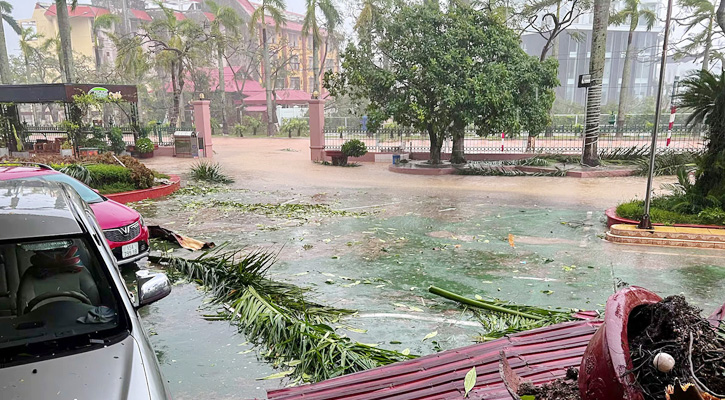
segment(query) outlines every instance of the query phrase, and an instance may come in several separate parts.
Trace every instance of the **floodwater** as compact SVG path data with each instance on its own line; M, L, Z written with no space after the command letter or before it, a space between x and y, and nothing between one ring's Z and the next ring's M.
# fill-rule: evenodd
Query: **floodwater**
M216 157L237 181L228 189L202 194L186 194L136 205L150 224L159 224L180 233L235 248L263 247L281 252L269 278L312 288L313 300L332 306L355 309L360 313L342 322L368 332L344 332L358 341L396 350L410 349L416 355L468 345L479 331L472 316L454 303L428 293L428 287L433 285L467 296L493 297L522 304L599 310L619 284L641 285L663 295L684 293L689 301L709 311L725 300L720 289L725 283L725 253L717 251L615 245L604 241L604 209L631 198L645 186L643 178L609 178L599 179L495 177L426 177L391 174L380 164L366 164L357 168L335 168L309 163L304 141L271 139L224 139ZM169 297L148 308L143 315L174 397L184 399L265 398L265 389L286 384L277 380L256 380L275 372L269 365L257 360L256 353L227 321L206 321L203 316L215 312L207 308L203 293L193 284L179 283ZM246 213L236 208L218 205L221 201L245 204L320 204L355 214L343 217L313 210L291 215ZM192 160L152 159L151 167L167 173L184 172ZM433 340L421 340L432 331L439 332ZM191 255L185 250L176 250L175 255Z

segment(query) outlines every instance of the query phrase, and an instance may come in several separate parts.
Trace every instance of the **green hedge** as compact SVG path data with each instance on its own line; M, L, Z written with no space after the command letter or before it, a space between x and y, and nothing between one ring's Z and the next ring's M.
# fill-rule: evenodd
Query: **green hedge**
M653 199L650 209L650 217L652 222L668 225L681 224L712 225L725 225L725 213L722 209L713 207L705 209L698 214L688 214L672 211L665 208L671 203L670 196L661 196ZM619 217L635 220L640 220L644 211L644 202L638 200L621 204L617 207L616 212Z
M129 169L119 165L101 164L94 164L86 167L90 173L94 186L100 190L102 186L117 184L128 184L135 190L135 184L130 170Z

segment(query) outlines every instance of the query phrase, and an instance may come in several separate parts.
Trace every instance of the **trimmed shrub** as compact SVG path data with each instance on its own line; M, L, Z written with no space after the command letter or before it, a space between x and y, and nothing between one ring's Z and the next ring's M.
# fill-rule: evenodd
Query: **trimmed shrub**
M154 151L154 147L153 143L150 138L144 137L143 138L139 138L136 142L135 147L138 152L143 154L148 153L150 153Z
M361 141L357 139L353 139L346 142L342 145L341 150L343 154L349 157L360 157L367 154L367 149L365 144Z
M97 190L102 194L111 194L124 192L136 190L136 187L132 183L124 182L116 182L116 183L104 185L97 187Z
M100 190L101 187L108 185L120 183L127 184L134 186L134 182L131 177L131 170L120 165L98 164L89 165L85 168L90 172L91 179L95 186Z

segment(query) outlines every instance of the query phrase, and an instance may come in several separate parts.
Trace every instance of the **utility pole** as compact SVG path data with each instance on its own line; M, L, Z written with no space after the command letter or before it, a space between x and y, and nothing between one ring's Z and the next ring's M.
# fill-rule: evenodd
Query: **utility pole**
M656 101L655 120L653 129L651 146L650 150L649 169L646 192L644 211L642 218L638 226L639 229L652 229L652 225L650 215L650 211L652 192L652 185L656 152L657 138L659 127L659 120L661 113L662 94L664 84L670 28L672 9L672 0L668 0L667 14L666 16L662 55L658 90Z

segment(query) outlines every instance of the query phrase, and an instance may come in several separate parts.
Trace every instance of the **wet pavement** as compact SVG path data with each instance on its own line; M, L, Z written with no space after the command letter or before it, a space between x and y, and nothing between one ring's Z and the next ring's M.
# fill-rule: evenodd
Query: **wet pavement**
M347 331L348 335L362 343L378 343L381 347L421 354L467 345L481 330L470 315L451 302L427 293L430 284L468 296L494 297L518 303L556 307L600 309L608 296L621 284L642 285L663 295L684 293L691 302L709 311L725 300L719 288L725 283L725 253L711 250L621 246L604 241L604 208L631 198L645 186L643 178L613 178L591 179L496 177L433 177L403 176L385 171L381 165L367 164L357 168L333 168L307 162L304 141L269 139L227 139L216 157L237 181L228 189L203 193L189 191L163 200L136 204L150 224L158 224L181 233L236 249L262 246L280 253L278 263L271 269L271 278L313 288L313 299L328 305L359 310L359 314L342 322L368 332ZM202 315L214 312L206 308L203 294L194 284L178 284L170 297L150 307L143 315L166 377L176 398L264 398L264 389L285 384L274 380L256 380L276 372L268 365L259 361L244 337L225 321L206 321ZM255 204L315 204L350 213L337 216L324 207L313 207L292 213L271 207L252 210L233 206ZM167 173L184 172L193 161L159 158L150 161L151 167ZM433 340L422 341L426 334L437 330L438 334Z

